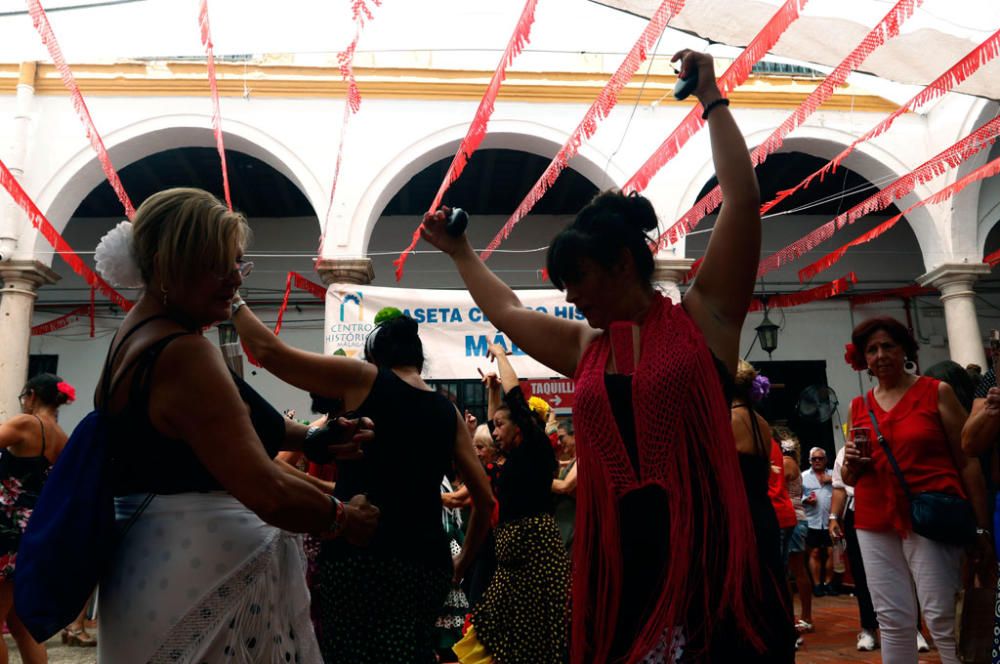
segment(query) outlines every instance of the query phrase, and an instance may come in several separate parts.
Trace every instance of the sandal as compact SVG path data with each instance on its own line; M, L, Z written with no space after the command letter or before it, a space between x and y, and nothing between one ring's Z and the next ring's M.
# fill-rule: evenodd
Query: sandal
M75 629L68 627L62 630L61 638L62 642L70 647L97 647L97 640L83 628Z
M795 629L799 634L810 633L814 633L814 625L811 623L801 619L800 619L795 622Z

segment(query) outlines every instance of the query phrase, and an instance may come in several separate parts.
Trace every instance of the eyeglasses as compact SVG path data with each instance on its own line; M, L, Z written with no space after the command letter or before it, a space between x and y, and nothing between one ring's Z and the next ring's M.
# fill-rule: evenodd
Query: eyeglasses
M826 457L810 457L810 461L826 461Z
M234 267L236 273L237 271L242 279L246 279L252 272L254 268L254 262L247 260L241 258L235 261ZM234 272L231 268L231 270L221 275L216 275L219 280L223 281L232 277Z

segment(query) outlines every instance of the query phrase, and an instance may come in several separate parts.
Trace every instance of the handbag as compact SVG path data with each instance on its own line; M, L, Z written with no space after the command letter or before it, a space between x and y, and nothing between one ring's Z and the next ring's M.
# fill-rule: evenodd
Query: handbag
M995 587L974 586L968 581L958 595L956 603L956 649L959 660L964 664L990 664L991 660L996 591Z
M943 492L929 491L913 494L885 438L881 432L871 404L870 393L867 397L869 414L878 441L884 450L910 504L910 512L913 531L924 537L947 544L965 546L971 543L976 535L977 523L971 503L961 497Z

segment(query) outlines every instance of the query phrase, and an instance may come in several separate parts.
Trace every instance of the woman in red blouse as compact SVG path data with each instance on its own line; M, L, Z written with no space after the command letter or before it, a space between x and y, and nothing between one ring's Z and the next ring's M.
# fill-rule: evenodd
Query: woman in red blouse
M879 443L869 416L869 407L912 492L939 491L971 499L981 529L976 548L989 547L988 516L985 487L977 461L967 459L961 448L961 430L967 415L949 384L916 375L913 369L918 349L915 339L901 323L887 316L864 321L854 329L846 358L857 370L865 369L878 383L865 397L856 397L851 404L851 427L869 429L870 449L859 449L852 440L847 443L843 473L844 483L855 486L855 523L870 590L881 630L883 663L917 663L917 598L928 628L945 664L959 663L955 652L955 596L960 584L961 548L923 537L912 531L909 502Z

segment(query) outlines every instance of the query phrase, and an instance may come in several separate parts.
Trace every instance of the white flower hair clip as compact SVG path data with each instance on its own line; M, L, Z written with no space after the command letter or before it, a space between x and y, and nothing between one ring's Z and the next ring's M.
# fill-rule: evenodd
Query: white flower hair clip
M106 281L116 288L139 288L143 286L142 276L135 255L133 237L133 227L130 221L122 221L102 237L96 248L95 259L97 271Z

